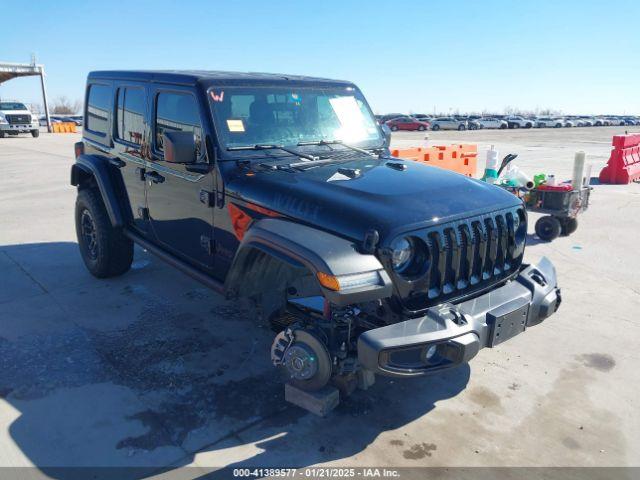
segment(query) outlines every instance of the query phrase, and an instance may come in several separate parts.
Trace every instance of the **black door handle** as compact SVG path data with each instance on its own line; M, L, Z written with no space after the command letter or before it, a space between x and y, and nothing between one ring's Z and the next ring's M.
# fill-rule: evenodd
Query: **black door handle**
M156 172L151 171L153 172L146 172L145 175L145 179L152 181L152 182L157 184L159 183L163 183L165 179L166 178Z

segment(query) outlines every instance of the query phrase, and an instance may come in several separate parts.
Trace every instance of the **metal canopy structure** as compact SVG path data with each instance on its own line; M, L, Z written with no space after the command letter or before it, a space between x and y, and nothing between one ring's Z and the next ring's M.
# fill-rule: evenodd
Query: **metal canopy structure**
M51 132L51 125L47 100L45 81L44 65L36 64L34 60L31 64L9 63L0 61L0 84L12 79L20 77L33 76L39 76L41 81L42 94L48 132Z

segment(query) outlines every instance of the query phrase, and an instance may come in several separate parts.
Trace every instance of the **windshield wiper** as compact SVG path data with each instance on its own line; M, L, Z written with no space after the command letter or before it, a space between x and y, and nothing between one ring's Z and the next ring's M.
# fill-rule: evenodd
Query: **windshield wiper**
M266 150L277 149L308 160L309 161L316 161L320 159L315 156L311 155L292 149L285 147L281 145L263 144L256 144L254 145L237 146L227 147L227 151L259 150Z
M305 142L299 142L296 146L310 146L315 145L320 146L327 145L325 146L337 145L341 145L352 150L369 155L374 157L377 155L369 151L346 143L340 140L326 140L322 140Z

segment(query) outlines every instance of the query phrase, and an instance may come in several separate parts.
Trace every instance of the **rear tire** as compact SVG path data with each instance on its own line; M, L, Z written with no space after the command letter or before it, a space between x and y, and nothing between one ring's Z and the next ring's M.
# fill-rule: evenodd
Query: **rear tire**
M559 220L555 217L551 216L543 216L536 222L535 227L535 231L539 238L544 241L551 241L558 237L561 232L561 224Z
M5 136L5 132L0 130L0 138L4 138Z
M440 126L437 124L436 124L432 126L432 130L435 131L436 131L440 130Z
M397 131L398 129L398 127L394 125L390 127L390 130L393 131Z
M577 218L568 218L563 221L563 222L561 226L561 234L564 236L568 236L575 232L576 231L578 227L578 223Z
M36 138L39 137L40 131L35 129L33 130L31 130L32 137Z
M461 125L463 124L459 125L458 130L458 131L462 131L466 130L466 129L465 125Z
M81 256L89 272L97 278L107 278L120 275L128 271L133 260L133 242L125 236L120 228L114 228L111 223L102 200L97 190L89 188L79 190L76 202L75 215L76 230Z
M418 127L418 131L424 131L425 129L425 127L421 125Z

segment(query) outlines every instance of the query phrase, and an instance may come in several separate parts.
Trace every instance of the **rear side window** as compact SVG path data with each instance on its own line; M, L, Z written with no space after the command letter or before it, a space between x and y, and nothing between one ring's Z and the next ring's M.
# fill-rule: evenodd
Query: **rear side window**
M202 147L202 127L196 99L192 95L170 92L162 92L157 95L156 104L155 133L155 144L157 149L161 152L163 151L163 140L162 136L165 131L189 131L194 133L196 144L196 150L197 158L201 159Z
M144 89L135 87L118 88L117 125L117 137L122 140L138 145L142 144L144 129L144 117L146 98Z
M106 135L108 131L109 119L109 113L111 101L111 87L106 85L94 84L89 87L87 111L86 128L93 132Z

